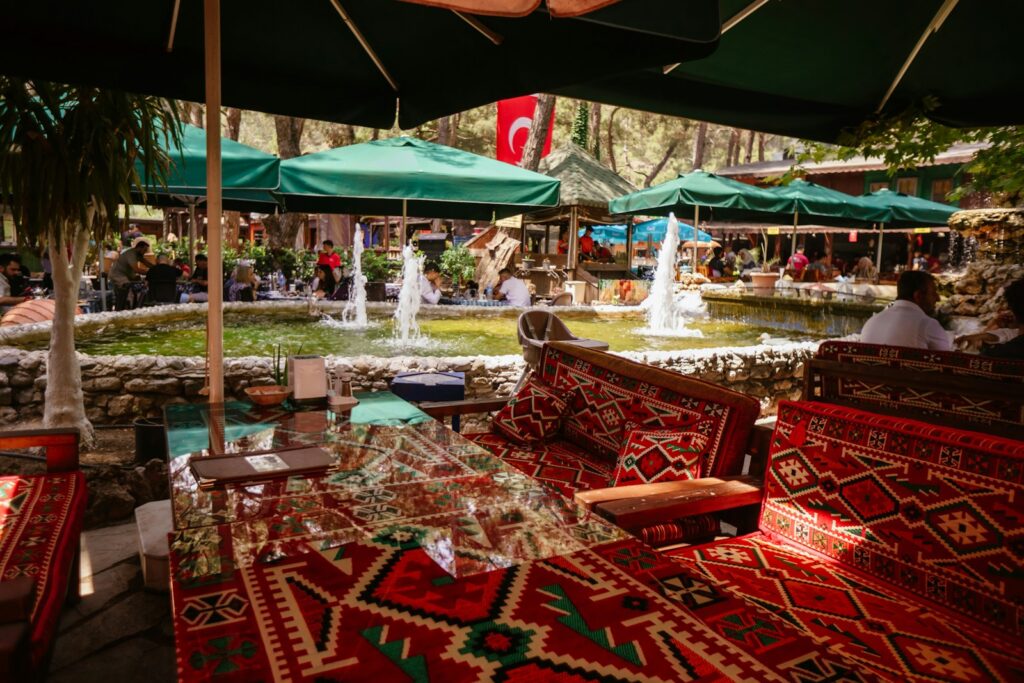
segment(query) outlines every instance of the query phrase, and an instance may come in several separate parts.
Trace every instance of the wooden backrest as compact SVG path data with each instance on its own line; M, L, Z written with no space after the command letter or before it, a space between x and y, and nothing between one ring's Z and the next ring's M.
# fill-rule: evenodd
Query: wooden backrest
M1006 360L955 352L943 352L851 342L832 341L821 344L814 358L806 363L804 399L854 407L878 413L910 417L949 426L986 431L1016 438L1024 438L1024 361Z
M80 435L78 429L54 429L25 430L5 432L0 433L0 450L12 450L41 447L45 450L47 466L47 471L51 473L73 471L79 469L79 453Z

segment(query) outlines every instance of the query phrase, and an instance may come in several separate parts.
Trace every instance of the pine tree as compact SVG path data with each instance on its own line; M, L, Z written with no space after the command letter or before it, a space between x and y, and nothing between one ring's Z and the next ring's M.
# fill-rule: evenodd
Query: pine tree
M589 103L580 100L577 104L576 112L572 128L571 141L577 145L584 149L588 149L588 134L590 121L589 108Z

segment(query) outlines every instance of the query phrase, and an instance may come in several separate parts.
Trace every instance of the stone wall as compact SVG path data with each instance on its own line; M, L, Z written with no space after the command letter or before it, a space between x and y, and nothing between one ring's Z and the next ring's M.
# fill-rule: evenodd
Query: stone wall
M1002 287L1024 277L1024 264L1001 264L985 260L970 263L964 273L952 283L953 294L943 302L941 310L951 315L978 317L982 324L988 324L1002 311L1007 309L1002 296L997 296Z
M204 360L200 358L145 356L80 356L87 414L95 424L127 424L137 417L158 417L164 405L203 400L199 392L204 384ZM621 355L730 387L761 399L764 414L772 414L778 399L799 395L804 362L818 345L812 342L787 345L681 351L627 352ZM426 358L410 357L386 358L365 356L348 358L328 358L328 367L338 372L352 372L354 390L383 390L397 373L405 371L465 371L468 397L490 397L509 394L523 369L521 356ZM27 351L9 347L0 349L0 425L40 417L46 383L46 351ZM225 385L230 396L242 398L244 387L272 383L270 358L247 357L226 360Z

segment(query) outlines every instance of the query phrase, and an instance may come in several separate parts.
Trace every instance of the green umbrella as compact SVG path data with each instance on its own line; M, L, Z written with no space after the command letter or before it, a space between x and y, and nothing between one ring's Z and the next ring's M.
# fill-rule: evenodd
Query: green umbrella
M817 224L847 227L853 227L861 224L882 221L886 213L883 209L857 197L801 179L795 179L787 185L768 188L768 191L790 202L790 210L793 216L793 227L791 251L796 251L798 221L802 219Z
M1024 3L1008 0L981 2L946 0L871 0L822 2L818 0L721 0L722 34L718 49L710 56L671 69L657 68L616 75L559 90L567 95L605 103L785 135L833 141L844 131L880 113L897 113L933 97L938 106L927 114L936 121L953 126L1024 124L1024 110L1010 93L1018 91L1023 63L1017 27L1024 25Z
M560 182L556 179L471 153L409 137L399 137L343 147L287 160L281 163L281 183L279 194L287 211L389 215L412 215L449 218L488 219L522 213L527 210L558 205Z
M730 220L772 219L781 214L789 214L787 200L777 196L764 189L700 170L696 170L656 186L617 198L608 203L611 214L664 214L692 209L694 213L694 226L699 226L700 208L710 209L712 218ZM693 250L694 267L696 267L696 250Z
M222 104L272 113L391 129L397 109L399 127L407 129L438 117L510 97L566 86L590 78L702 56L713 50L719 34L717 0L625 0L581 17L554 18L542 7L522 17L477 16L395 0L322 0L294 2L271 0L221 0L221 43L225 48L221 72ZM85 2L67 0L0 1L0 14L4 19L4 38L0 43L0 72L66 82L79 82L194 101L204 101L203 2L112 0Z
M876 256L876 269L881 270L882 244L885 224L894 227L922 227L947 225L949 217L959 209L954 206L931 201L883 188L860 197L865 204L877 208L884 213L880 221L880 231Z
M272 212L277 208L277 201L269 192L277 189L280 184L279 159L275 156L225 138L222 142L222 157L221 164L225 207L230 209ZM159 186L142 177L143 187L136 189L132 196L138 201L154 206L193 206L204 201L207 194L206 131L190 124L182 124L180 146L173 146L166 150L172 164L166 177L167 187ZM141 162L137 166L141 177L142 169Z

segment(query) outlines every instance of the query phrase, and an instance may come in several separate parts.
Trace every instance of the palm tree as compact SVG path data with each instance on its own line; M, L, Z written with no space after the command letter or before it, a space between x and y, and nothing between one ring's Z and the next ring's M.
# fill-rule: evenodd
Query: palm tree
M0 76L0 197L11 210L18 226L19 239L28 243L46 242L53 268L55 311L48 354L44 422L49 427L78 427L85 444L93 442L93 429L85 414L79 362L75 351L74 318L80 281L92 237L98 246L116 222L119 204L129 204L132 185L164 185L170 161L165 150L169 142L179 143L180 135L176 104L164 98Z

